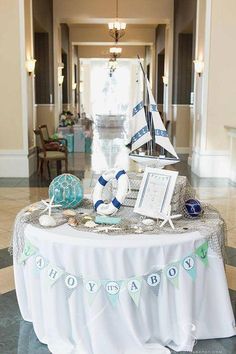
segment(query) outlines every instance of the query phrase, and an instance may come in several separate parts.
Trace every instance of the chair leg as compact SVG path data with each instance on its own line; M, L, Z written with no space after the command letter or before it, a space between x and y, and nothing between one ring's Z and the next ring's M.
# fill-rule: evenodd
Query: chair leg
M51 176L50 169L49 161L47 161L47 168L49 180L51 180Z
M61 160L57 160L56 162L57 170L57 177L61 172Z
M44 168L43 173L45 179L48 180L50 179L49 170L48 161L46 160L45 159L43 164Z
M39 159L38 166L37 174L42 176L43 172L43 160L41 159Z
M65 163L65 172L68 172L68 160L66 158Z

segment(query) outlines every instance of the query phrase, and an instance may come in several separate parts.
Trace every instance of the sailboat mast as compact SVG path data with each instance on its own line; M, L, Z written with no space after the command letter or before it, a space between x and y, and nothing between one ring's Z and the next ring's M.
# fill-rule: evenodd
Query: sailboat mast
M152 138L146 145L147 145L147 151L148 155L152 155L153 153L155 142L155 138L153 126L152 117L150 112L149 111L149 98L147 86L146 81L146 75L144 69L142 65L141 60L139 55L137 55L141 69L143 74L144 80L145 104L146 102L145 108L145 112L147 124Z

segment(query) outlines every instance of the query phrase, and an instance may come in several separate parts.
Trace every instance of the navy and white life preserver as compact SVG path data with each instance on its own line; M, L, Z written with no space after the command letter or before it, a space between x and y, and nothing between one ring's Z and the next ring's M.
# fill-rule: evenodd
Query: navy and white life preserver
M97 213L101 215L110 215L114 214L118 211L122 204L126 196L129 189L129 178L124 170L113 169L108 171L99 177L99 178L93 192L93 202L94 208ZM109 204L105 203L102 199L102 193L103 189L106 185L110 179L116 179L118 183L117 192L116 196L112 200Z

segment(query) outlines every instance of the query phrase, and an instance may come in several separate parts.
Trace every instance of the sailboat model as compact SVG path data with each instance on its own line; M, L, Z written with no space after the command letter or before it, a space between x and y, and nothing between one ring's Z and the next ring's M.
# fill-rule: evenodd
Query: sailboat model
M167 132L157 108L157 105L153 96L150 84L140 61L139 61L143 73L147 91L147 99L148 103L145 108L143 97L141 97L141 90L137 87L135 100L131 118L130 119L130 128L131 138L130 143L131 147L131 151L129 155L131 159L141 164L146 166L162 168L168 165L174 164L180 161L174 148L171 143ZM147 143L146 153L137 151ZM154 153L155 149L155 144L159 145L160 152L159 155ZM173 157L167 157L165 152L169 152Z

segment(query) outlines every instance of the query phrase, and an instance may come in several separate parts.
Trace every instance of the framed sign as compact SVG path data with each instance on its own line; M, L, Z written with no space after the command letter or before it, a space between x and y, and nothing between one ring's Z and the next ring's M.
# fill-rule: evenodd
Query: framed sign
M155 168L146 167L138 195L138 197L134 208L134 212L150 217L154 218L158 218L162 214L167 214L168 212L177 178L179 172L159 169Z

